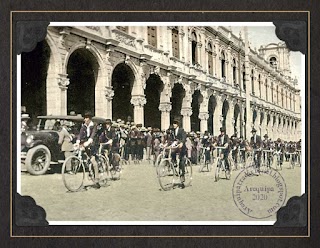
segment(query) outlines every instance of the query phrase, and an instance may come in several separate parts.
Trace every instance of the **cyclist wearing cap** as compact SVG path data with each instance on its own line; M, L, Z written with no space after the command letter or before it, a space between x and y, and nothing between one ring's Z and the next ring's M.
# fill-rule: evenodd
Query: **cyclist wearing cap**
M229 138L227 134L225 134L225 128L221 127L220 130L220 135L218 136L217 145L218 146L227 148L221 151L221 152L223 155L223 159L225 164L225 168L230 171L230 166L228 162L229 148Z
M180 123L178 120L174 120L173 123L173 128L172 133L174 140L174 142L177 142L177 146L178 150L176 150L176 153L180 152L179 153L179 169L181 170L180 179L181 183L184 183L185 179L185 175L184 177L185 171L185 158L187 154L187 150L185 142L186 142L186 133L183 128L179 127Z
M85 148L85 150L91 161L93 165L94 171L94 175L98 175L98 168L95 156L97 152L97 141L96 136L97 128L96 124L93 123L92 118L93 116L91 112L86 112L84 115L84 122L81 127L77 138L76 143L77 145L82 144ZM99 186L98 182L98 178L95 178L94 182Z
M262 141L260 136L256 134L256 130L254 127L251 132L252 132L252 136L250 140L250 144L252 148L256 150L257 158L255 161L255 163L259 173L260 167L261 157Z
M104 131L100 134L99 138L99 142L102 143L106 143L106 150L108 151L108 155L109 161L112 165L112 153L117 149L116 144L116 134L115 130L112 126L112 122L110 119L106 119Z

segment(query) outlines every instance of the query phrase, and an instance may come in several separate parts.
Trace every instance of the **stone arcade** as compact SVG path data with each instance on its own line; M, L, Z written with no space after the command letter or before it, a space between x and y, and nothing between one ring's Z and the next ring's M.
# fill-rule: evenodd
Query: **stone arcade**
M34 106L43 106L30 113L35 115L46 114L66 114L72 110L81 113L89 109L98 116L115 119L119 118L126 119L130 116L134 122L163 129L168 128L173 118L180 118L186 131L206 131L218 135L220 126L225 126L227 133L231 135L236 131L241 135L248 138L252 127L255 127L260 135L268 134L272 139L299 140L301 134L300 92L297 88L297 81L292 79L289 62L289 52L284 43L262 45L258 51L249 47L246 31L244 39L236 37L227 27L157 26L106 26L53 27L49 25L46 40L38 44L34 55L22 54L22 104L32 111ZM39 73L30 73L40 55L41 59Z

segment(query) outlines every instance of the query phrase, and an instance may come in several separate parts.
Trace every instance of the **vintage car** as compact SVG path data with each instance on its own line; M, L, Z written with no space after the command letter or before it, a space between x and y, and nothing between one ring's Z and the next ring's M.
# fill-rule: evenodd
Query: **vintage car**
M38 116L38 124L36 130L28 130L21 133L21 160L25 165L28 172L33 175L40 175L45 174L51 165L63 163L64 155L61 151L61 147L58 143L59 137L59 133L58 124L65 124L67 127L70 134L77 135L83 122L83 118L80 114L75 116L71 115L60 116L56 115L51 115L47 116ZM93 121L99 124L103 123L106 119L97 117L93 117Z

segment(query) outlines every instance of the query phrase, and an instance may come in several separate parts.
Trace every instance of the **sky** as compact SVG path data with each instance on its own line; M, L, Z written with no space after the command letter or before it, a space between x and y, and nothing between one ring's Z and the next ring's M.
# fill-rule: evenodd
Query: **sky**
M257 50L259 49L261 45L266 45L270 43L276 43L283 42L276 36L275 31L275 26L271 25L273 26L249 26L248 29L248 38L251 43L251 47L252 49L257 48ZM298 84L301 85L301 71L302 67L301 65L303 58L302 53L300 52L296 52L290 51L290 61L291 75L294 79L296 76L298 80ZM239 26L231 26L231 29L233 33L237 36L239 36L239 32L241 31L241 35L244 40L243 27Z

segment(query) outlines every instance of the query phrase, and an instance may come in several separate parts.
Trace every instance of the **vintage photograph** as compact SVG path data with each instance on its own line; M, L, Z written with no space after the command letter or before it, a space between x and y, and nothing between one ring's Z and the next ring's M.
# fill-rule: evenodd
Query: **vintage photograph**
M46 219L50 225L273 225L277 220L277 213L293 197L301 197L306 191L305 136L306 128L305 119L306 81L305 55L298 51L292 52L276 34L276 27L272 22L224 23L152 23L76 23L50 22L45 39L37 43L35 49L17 56L18 71L17 76L18 129L17 176L17 191L22 196L30 196L46 212Z

